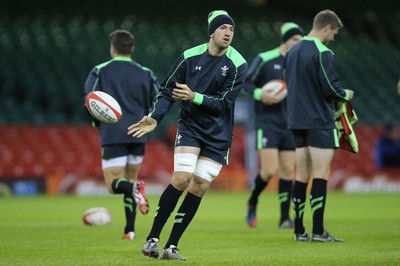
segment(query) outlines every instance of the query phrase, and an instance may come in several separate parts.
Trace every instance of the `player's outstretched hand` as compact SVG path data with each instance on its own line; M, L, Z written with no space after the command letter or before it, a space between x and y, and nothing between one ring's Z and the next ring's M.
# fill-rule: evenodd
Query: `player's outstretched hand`
M157 124L157 121L154 119L148 116L144 116L139 122L132 125L128 127L128 135L132 135L132 137L140 138L141 137L147 133L151 132L152 131L156 128Z

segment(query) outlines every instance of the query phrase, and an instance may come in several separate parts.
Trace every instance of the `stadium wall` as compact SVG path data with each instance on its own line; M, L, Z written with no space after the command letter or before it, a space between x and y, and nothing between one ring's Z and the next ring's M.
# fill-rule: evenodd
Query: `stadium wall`
M343 20L345 27L330 46L335 52L339 73L345 88L355 89L356 95L353 106L359 117L357 128L360 145L359 156L340 151L335 154L330 189L347 189L346 180L353 177L352 190L362 186L366 190L396 190L400 174L395 170L381 171L375 168L373 161L373 143L383 123L399 123L400 116L400 98L394 89L399 78L398 67L400 60L400 12L397 0L377 1L326 1L254 0L190 1L131 1L127 0L107 1L45 1L4 0L0 2L0 69L0 125L0 194L34 195L40 193L105 193L101 174L98 135L95 129L90 128L83 105L83 83L92 66L109 59L108 34L117 27L132 31L138 41L134 58L140 63L153 69L161 81L178 55L184 50L207 40L206 19L208 12L214 9L226 9L234 18L237 25L233 46L243 53L248 62L259 52L275 47L279 42L279 28L282 23L289 20L299 23L307 32L311 27L312 18L319 10L328 8L336 11ZM141 175L153 183L155 193L167 184L172 171L171 136L166 133L174 127L179 109L175 106L159 127L148 147L149 158L145 159ZM221 171L221 176L214 182L213 189L226 190L246 190L258 165L246 137L251 132L248 126L241 121L238 125L232 152L232 164ZM157 156L165 164L155 165L149 162ZM276 179L268 189L276 189Z
M30 125L18 126L2 125L0 129L1 140L0 147L0 195L33 195L43 193L55 194L74 193L85 195L91 194L100 195L108 195L105 187L102 174L98 131L88 126L63 125L59 126L44 126ZM333 160L331 177L328 184L330 189L343 189L350 192L393 191L400 191L400 168L386 169L377 169L374 163L374 143L381 130L381 126L359 126L355 128L360 144L360 150L358 155L342 150L337 150ZM173 169L173 136L169 139L154 139L149 142L140 175L149 185L149 193L160 193L164 187L168 185ZM246 128L237 125L230 157L230 165L224 168L219 177L212 183L212 190L246 191L249 187L249 180L254 177L249 175L249 171L246 165L246 154L247 146L254 144L246 142ZM267 190L276 191L278 177L274 177Z

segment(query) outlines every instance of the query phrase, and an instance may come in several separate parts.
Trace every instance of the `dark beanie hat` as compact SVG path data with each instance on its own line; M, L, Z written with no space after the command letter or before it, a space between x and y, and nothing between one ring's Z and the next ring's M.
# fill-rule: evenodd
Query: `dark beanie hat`
M208 16L208 34L209 36L219 27L224 24L228 24L233 26L234 28L235 26L235 24L233 20L228 14L226 11L222 10L217 10L210 12Z
M281 32L282 42L284 43L288 40L295 35L299 35L298 34L302 36L304 35L302 28L298 27L300 26L296 24L291 22L287 22L289 23L284 23L281 28Z

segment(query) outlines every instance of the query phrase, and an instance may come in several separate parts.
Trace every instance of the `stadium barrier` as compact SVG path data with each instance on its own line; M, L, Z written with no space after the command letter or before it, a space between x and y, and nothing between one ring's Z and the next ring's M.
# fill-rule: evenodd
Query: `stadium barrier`
M56 194L61 193L81 193L106 194L102 174L99 141L99 135L96 129L86 125L46 125L42 126L32 125L15 126L11 125L1 125L0 130L0 195L32 195L40 193ZM333 161L331 177L328 183L330 189L346 189L350 191L400 191L400 167L381 171L374 166L374 143L380 132L382 126L369 126L363 125L355 128L360 144L360 151L357 155L341 150L336 151ZM145 158L140 173L140 178L144 179L148 185L150 191L157 193L163 189L169 182L173 169L173 146L171 140L153 139L148 142ZM245 163L246 155L245 130L241 127L236 127L231 153L229 166L224 167L217 179L212 183L211 190L246 191L253 176L249 176ZM278 177L271 180L268 190L276 190Z

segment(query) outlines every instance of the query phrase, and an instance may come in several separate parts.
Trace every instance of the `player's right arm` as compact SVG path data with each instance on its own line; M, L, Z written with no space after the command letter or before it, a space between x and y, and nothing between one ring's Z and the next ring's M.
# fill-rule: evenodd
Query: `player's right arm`
M154 100L152 109L148 116L154 119L159 123L168 111L175 101L172 96L172 92L175 87L176 82L185 83L184 81L185 73L183 65L185 64L185 60L182 54L170 70L165 79L161 84L160 90Z
M337 101L350 101L354 95L353 91L342 88L339 78L338 74L336 73L333 53L329 50L330 51L325 51L320 54L321 58L320 59L320 64L321 64L319 76L320 81L324 95L330 97L335 97Z
M140 121L128 127L128 135L132 135L132 137L134 137L139 138L155 129L157 125L157 121L154 119L148 116L144 116Z
M172 91L175 87L175 82L183 80L184 74L183 68L181 66L184 62L184 58L182 54L176 62L169 72L166 79L161 83L160 89L158 93L155 97L153 103L152 109L148 115L143 117L140 121L128 127L128 135L139 138L145 134L153 131L168 111L174 102L175 102L172 96Z
M261 68L263 67L265 62L260 55L257 55L252 62L249 67L247 74L245 83L243 88L244 94L254 99L255 101L259 101L267 105L272 105L276 104L280 102L278 98L270 95L265 91L261 88L259 78L261 72Z

